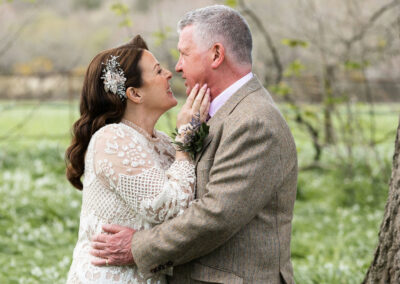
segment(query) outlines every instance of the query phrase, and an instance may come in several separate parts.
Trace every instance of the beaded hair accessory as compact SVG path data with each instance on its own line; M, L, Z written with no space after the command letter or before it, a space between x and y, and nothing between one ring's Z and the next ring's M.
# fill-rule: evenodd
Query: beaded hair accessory
M106 65L102 71L103 73L102 77L104 84L104 90L107 92L111 92L119 96L122 101L126 100L126 92L125 83L126 79L123 71L120 66L119 62L117 60L118 56L111 55L109 59L104 63L101 64Z

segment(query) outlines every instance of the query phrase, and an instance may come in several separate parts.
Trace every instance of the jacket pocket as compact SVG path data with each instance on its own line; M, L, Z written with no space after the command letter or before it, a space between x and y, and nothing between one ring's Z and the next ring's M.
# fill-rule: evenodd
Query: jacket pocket
M192 268L191 275L192 280L202 281L206 283L232 284L243 284L243 279L231 272L226 271L200 264L200 263L195 262Z

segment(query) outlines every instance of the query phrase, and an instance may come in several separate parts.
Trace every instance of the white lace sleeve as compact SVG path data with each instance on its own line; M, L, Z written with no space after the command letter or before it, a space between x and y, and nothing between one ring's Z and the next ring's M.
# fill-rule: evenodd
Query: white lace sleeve
M135 131L127 130L125 126L115 124L104 127L97 136L95 146L94 164L97 177L105 184L117 192L122 199L137 213L150 223L160 223L181 213L186 208L193 199L193 190L195 182L195 178L194 165L187 161L176 161L172 163L168 169L164 170L158 161L157 152L153 150L150 143L142 136Z

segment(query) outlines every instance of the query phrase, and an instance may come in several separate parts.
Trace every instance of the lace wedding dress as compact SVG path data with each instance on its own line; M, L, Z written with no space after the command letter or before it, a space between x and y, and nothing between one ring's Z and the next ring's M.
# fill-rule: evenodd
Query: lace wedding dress
M174 161L175 151L167 135L155 130L152 136L129 121L124 121L118 124L106 125L94 134L89 144L85 159L85 168L82 205L80 220L79 236L73 255L73 259L68 276L67 283L166 283L165 274L156 274L150 279L145 280L135 266L116 267L118 266L96 267L91 264L93 256L88 253L91 249L90 242L92 237L102 232L102 224L117 224L139 230L150 228L181 213L193 199L193 189L195 182L194 165L186 161Z

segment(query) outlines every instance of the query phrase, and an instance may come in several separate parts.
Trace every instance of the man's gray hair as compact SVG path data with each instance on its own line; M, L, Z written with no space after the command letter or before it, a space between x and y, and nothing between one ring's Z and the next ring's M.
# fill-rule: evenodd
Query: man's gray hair
M232 8L222 5L214 5L194 10L186 13L182 20L178 21L178 34L187 26L193 25L194 29L194 36L197 43L207 48L211 47L215 42L221 42L227 50L228 54L233 54L238 64L252 64L252 59L251 55L252 49L252 36L248 24L242 15Z

